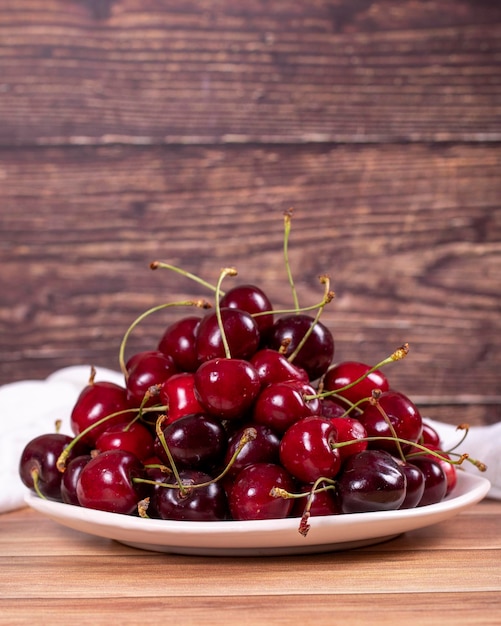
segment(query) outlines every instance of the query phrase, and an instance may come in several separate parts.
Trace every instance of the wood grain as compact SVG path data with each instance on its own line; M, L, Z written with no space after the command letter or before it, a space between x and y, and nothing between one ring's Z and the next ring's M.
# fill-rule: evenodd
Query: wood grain
M317 625L332 624L332 611L348 625L369 619L374 624L400 624L403 616L423 624L445 623L496 624L500 603L498 566L501 543L498 502L485 501L446 522L405 534L391 541L351 551L300 557L229 558L188 557L141 551L61 527L27 509L0 516L0 607L6 624L26 624L40 614L56 626L74 618L83 625L104 621L112 617L125 624L153 623L172 611L183 624L199 623L201 619L211 624L245 623L289 624L310 621L313 611Z
M323 318L336 337L336 357L377 362L405 340L412 346L408 359L390 369L394 385L428 405L431 416L453 422L487 423L501 419L500 347L501 137L501 5L488 0L405 1L373 0L264 3L194 0L188 2L121 0L18 0L0 2L0 384L26 378L43 378L59 367L87 363L116 368L118 345L129 323L143 310L161 301L204 295L197 286L174 274L150 272L149 262L160 257L214 281L222 265L237 265L240 280L260 282L280 308L292 304L281 255L283 210L295 207L291 259L302 303L319 301L318 274L329 272L336 297ZM161 328L175 317L173 311L147 321L130 337L130 352L155 345Z

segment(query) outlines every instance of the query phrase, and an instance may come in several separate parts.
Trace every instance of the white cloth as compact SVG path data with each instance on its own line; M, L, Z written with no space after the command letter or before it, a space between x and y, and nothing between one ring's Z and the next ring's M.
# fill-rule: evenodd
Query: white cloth
M57 371L44 380L28 380L11 383L0 387L0 514L24 506L24 496L26 489L19 478L18 467L20 457L25 446L35 436L53 431L57 420L61 421L61 432L71 435L70 420L71 411L81 390L88 384L91 368L87 365L70 367ZM489 467L483 475L491 481L492 487L489 493L489 497L501 499L501 422L488 426L472 427L459 451L466 452L485 463ZM449 443L454 444L461 436L454 426L426 419L436 429L447 447ZM123 377L120 373L102 368L96 368L96 381L103 380L123 384ZM466 462L462 465L467 471L478 472L470 463Z

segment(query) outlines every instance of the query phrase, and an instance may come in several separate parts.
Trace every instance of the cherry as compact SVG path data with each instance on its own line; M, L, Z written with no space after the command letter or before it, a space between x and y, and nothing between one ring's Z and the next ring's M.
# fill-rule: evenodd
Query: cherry
M190 468L206 471L222 464L227 445L227 436L221 421L200 413L182 416L162 429L162 433L167 447L176 466L181 469ZM155 451L157 456L169 467L170 461L161 441L158 437L155 441Z
M222 419L234 419L243 417L253 404L261 388L261 383L257 372L248 361L236 358L216 358L202 363L195 374L195 392L199 401L207 412Z
M406 494L404 500L400 506L401 509L415 508L419 503L423 495L425 487L425 477L423 472L415 465L409 462L404 462L396 458L401 470L406 475Z
M125 388L114 383L105 381L101 382L94 382L91 375L91 381L81 392L71 412L70 420L71 428L76 436L89 428L89 432L82 435L82 440L93 446L99 434L114 424L122 422L126 413L131 407L127 398L127 392ZM109 416L111 417L102 423L96 424Z
M346 412L346 408L340 404L337 400L329 396L320 398L320 414L330 419L345 416Z
M247 284L234 287L227 291L220 301L220 306L239 309L247 312L251 314L266 313L265 315L253 315L255 321L261 336L264 336L273 325L274 322L273 315L269 312L273 310L271 302L263 290L255 285Z
M410 455L408 460L413 464L416 454L418 458L425 457L430 458L441 467L446 477L447 485L445 496L447 496L455 487L457 483L457 473L456 466L450 462L450 455L445 452L435 445L427 443L426 448L431 451L430 455L417 449L414 453ZM439 454L440 458L434 455L433 452Z
M65 470L62 475L60 490L61 494L61 500L65 503L80 506L76 492L76 488L80 474L83 468L92 458L90 454L86 454L71 459L71 460L66 466Z
M144 401L146 393L159 386L171 376L177 372L173 359L169 356L159 351L154 352L148 351L141 355L137 355L132 368L129 370L126 384L127 388L127 398L130 405L134 406L151 406L158 403L158 399L154 393L151 396L146 402Z
M272 429L262 424L250 422L234 431L228 441L228 445L223 465L227 466L236 452L245 430L252 427L256 433L255 438L244 445L228 471L229 478L234 477L246 466L256 463L279 463L279 455L280 439Z
M157 349L171 357L174 362L175 367L182 372L194 372L198 366L198 360L196 348L196 334L202 317L196 316L187 316L169 325L160 339Z
M376 404L364 403L363 412L356 417L363 424L369 437L396 437L413 442L418 441L422 431L422 418L415 404L406 396L400 392L390 390L381 394ZM394 454L399 453L399 447L395 441L388 441L381 440L369 443L369 447L386 450ZM401 443L402 450L407 450L409 446Z
M220 483L211 481L211 476L203 472L194 470L182 470L179 474L184 490L177 487L162 487L161 484L154 489L153 504L155 510L162 519L184 521L215 521L228 519L229 515L226 494ZM203 486L195 486L207 483Z
M279 487L288 492L294 492L294 481L288 472L279 465L271 463L257 463L245 467L237 476L228 496L231 516L235 520L251 520L285 518L290 515L293 505L292 499L276 497L271 494L273 487Z
M95 449L99 452L115 449L125 450L134 453L140 460L144 460L150 457L153 452L154 437L148 427L138 421L130 422L115 424L100 434L96 441Z
M183 372L173 375L162 384L159 390L159 399L161 404L167 407L167 421L172 422L185 415L196 413L202 413L204 410L197 397L195 390L195 375L191 372Z
M323 381L323 385L324 391L335 391L337 395L341 396L353 404L365 398L371 397L373 389L378 389L383 392L389 390L389 384L385 375L379 370L372 371L370 366L360 362L354 361L344 361L330 367L325 374Z
M236 359L249 359L258 349L260 338L258 327L252 316L244 310L226 307L220 309L221 320L231 356ZM196 350L199 363L227 356L218 318L216 311L205 315L198 328L196 340Z
M35 491L44 498L61 501L61 483L62 475L57 466L57 461L60 455L73 439L69 435L54 432L40 435L30 440L25 446L22 452L19 463L19 475L24 485L30 489ZM82 443L78 443L71 452L71 458L88 452L88 448Z
M431 426L427 421L423 421L420 442L427 447L432 446L439 450L441 443L440 437L436 429Z
M368 448L368 443L366 439L367 435L366 429L358 419L346 416L348 417L334 417L329 420L335 426L337 433L337 443L354 441L348 445L339 447L338 450L342 461L352 455L363 451Z
M316 516L337 515L342 512L338 494L336 490L332 489L321 491L316 491L312 497L308 509L310 516ZM308 502L308 497L295 498L291 516L296 517L302 517ZM300 489L300 493L309 493L311 490L311 485L302 485ZM318 487L322 487L321 483Z
M311 381L318 379L325 373L331 364L334 353L334 339L329 329L319 321L315 322L314 318L305 314L294 313L278 318L269 334L268 347L279 350L285 345L287 346L285 354L295 365L306 370ZM306 334L311 332L296 355L295 352L302 342Z
M88 508L123 514L132 514L136 511L138 502L143 499L146 494L145 485L134 481L138 478L145 478L145 469L140 460L132 452L114 449L99 454L89 461L82 469L77 483L76 492L80 505Z
M318 414L320 406L319 400L315 396L315 390L310 384L297 381L288 381L280 383L273 383L266 387L259 393L253 409L253 420L258 423L267 425L280 434L284 433L293 423L306 416Z
M266 385L277 382L283 382L291 380L295 380L305 382L309 382L309 378L307 372L303 369L288 361L284 355L276 350L269 348L264 348L259 350L250 358L250 362L256 369L263 385Z
M341 456L338 449L333 447L337 439L337 431L331 420L318 416L310 416L301 419L290 426L283 436L280 446L280 461L284 468L295 478L304 483L312 483L321 477L332 478L336 476L341 466Z
M360 513L374 511L382 511L398 509L404 501L406 493L406 477L396 460L387 452L383 450L372 450L368 449L350 457L346 460L340 473L337 478L341 505L343 513Z
M425 483L423 495L418 504L419 507L440 502L445 496L447 492L447 478L441 464L430 457L425 455L412 458L412 464L416 466L423 472L425 479Z

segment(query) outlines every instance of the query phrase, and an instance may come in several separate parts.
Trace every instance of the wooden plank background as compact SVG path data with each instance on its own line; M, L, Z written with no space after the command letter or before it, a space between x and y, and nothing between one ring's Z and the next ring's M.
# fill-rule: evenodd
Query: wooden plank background
M318 274L329 273L336 296L323 318L336 338L336 357L377 362L406 340L412 348L408 358L387 371L394 385L424 404L426 414L452 422L485 423L501 419L501 207L501 3L487 0L335 0L263 2L137 0L0 0L0 384L26 378L43 378L59 367L88 362L117 369L118 344L129 323L148 306L208 293L175 273L149 271L149 262L159 258L215 281L222 266L234 265L240 274L234 281L259 283L270 295L278 309L293 304L282 258L282 213L294 206L291 260L302 304L319 301ZM171 310L147 321L132 335L129 350L153 348L164 326L184 312Z

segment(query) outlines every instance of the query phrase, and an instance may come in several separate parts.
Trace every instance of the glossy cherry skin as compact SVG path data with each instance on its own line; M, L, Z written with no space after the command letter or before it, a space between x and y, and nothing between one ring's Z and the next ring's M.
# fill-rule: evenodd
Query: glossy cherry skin
M318 414L320 406L318 398L306 399L310 396L315 396L316 392L310 384L293 381L270 384L259 393L253 408L253 420L258 423L267 425L279 434L283 434L292 424L306 416Z
M169 377L161 386L159 392L159 398L160 402L163 406L167 406L166 414L168 423L172 422L186 415L197 413L202 413L204 410L197 397L195 390L195 375L191 372L182 372Z
M294 380L307 383L309 380L307 372L303 369L289 362L285 356L278 351L268 348L264 348L259 350L251 357L250 362L257 370L263 386L273 383L280 382L286 382L290 380Z
M246 284L234 287L227 291L220 301L220 306L226 308L234 308L246 311L251 314L262 313L267 313L264 315L253 316L261 335L265 335L272 326L274 322L274 318L273 314L269 313L273 308L270 300L263 290L255 285Z
M314 323L314 318L305 314L290 314L277 319L269 334L268 347L278 350L283 346L285 342L289 342L285 354L288 358L294 351L308 331L313 325L313 331L293 361L295 365L304 369L308 374L310 381L314 381L323 375L331 364L334 354L335 348L333 336L329 329L320 322Z
M47 433L35 437L26 444L21 455L18 468L20 477L24 485L33 491L36 479L38 488L42 495L51 500L61 500L61 484L62 474L57 467L57 462L60 455L72 440L68 435L57 433ZM72 449L69 459L88 452L87 446L79 443Z
M195 487L193 486L211 481L211 476L203 472L192 470L182 470L180 474L181 482L187 489L184 494L179 488L164 487L159 486L155 489L153 500L154 509L162 519L184 521L213 521L226 520L229 516L228 505L225 491L219 482L212 483L203 487Z
M218 358L204 362L195 373L195 392L200 403L208 413L221 419L231 420L243 417L253 404L261 388L261 383L257 372L247 360L233 358Z
M446 497L448 483L446 474L440 464L428 456L412 457L412 464L416 466L423 472L425 479L425 485L422 497L418 504L419 507L440 502Z
M127 397L128 401L131 406L140 406L144 402L144 406L151 406L159 403L158 396L152 393L151 398L145 402L145 393L153 391L155 387L159 387L171 376L177 372L173 359L169 356L159 351L155 352L147 351L143 357L138 356L134 363L133 367L129 370L126 384L127 388Z
M254 428L256 437L245 444L233 462L227 474L230 478L235 476L246 466L256 463L279 463L279 456L280 438L272 429L264 425L253 422L249 422L238 429L230 436L224 462L225 468L229 463L237 450L245 431L249 428Z
M283 435L280 446L280 461L283 467L295 478L304 483L312 483L320 478L334 478L340 470L341 464L341 456L338 449L332 447L337 442L337 431L331 420L318 416L308 416L291 425Z
M229 308L221 308L220 312L226 338L232 359L248 359L257 351L260 341L258 326L250 314L244 310ZM212 312L205 315L198 328L196 342L197 359L200 363L217 358L223 358L227 356L225 350L216 312Z
M370 371L371 367L369 365L355 361L344 361L329 367L323 379L324 391L334 391L339 395L346 399L353 404L365 398L370 398L373 390L378 389L383 392L389 390L389 384L387 378L380 370ZM346 385L351 385L362 376L364 376L363 380L350 387L343 389Z
M99 454L89 461L81 471L77 484L76 491L78 500L81 506L88 508L123 514L133 514L137 509L138 502L143 499L147 491L143 483L136 483L133 479L146 477L144 467L140 460L130 452L114 449Z
M383 511L399 509L404 501L406 493L406 477L393 457L387 451L369 449L350 457L346 460L340 473L337 478L341 505L343 513L361 513L375 511Z
M226 432L220 420L201 413L184 416L165 426L162 431L166 445L172 456L177 469L194 469L209 471L223 463L227 445L227 437ZM158 436L155 442L155 451L158 457L168 466L170 465L169 458Z
M279 487L289 492L294 492L294 481L288 472L279 465L268 463L257 463L245 467L236 477L228 497L231 515L234 520L251 520L284 518L290 515L293 505L293 500L275 496L270 494L273 487Z
M345 417L334 417L329 420L335 426L337 433L337 443L352 441L349 445L337 447L342 461L352 455L363 451L368 448L368 443L365 439L367 435L366 429L358 419L347 416Z
M428 454L422 451L417 455L420 459L422 456L431 458L435 462L440 465L447 479L447 487L445 495L446 496L454 489L457 483L457 473L456 466L450 462L451 458L450 455L434 445L430 444L426 444L427 449L439 454L441 458L439 458L433 454ZM408 460L412 463L416 457L412 454Z
M139 421L130 422L130 421L114 425L105 431L97 438L95 448L100 453L109 450L116 449L125 450L134 453L140 460L144 460L150 457L153 453L154 438L149 428Z
M94 445L97 438L102 432L114 424L121 423L128 414L127 412L131 407L127 398L127 392L125 388L112 382L102 381L104 382L94 382L86 386L80 394L72 410L70 419L71 427L75 435L78 435L88 428L92 427L90 431L81 438L90 445ZM106 420L101 424L95 425L103 419Z
M429 423L423 420L421 437L419 442L428 447L431 446L436 449L440 449L441 443L440 437L436 429L432 427Z
M162 352L171 357L177 370L181 372L194 372L199 365L196 348L196 338L198 327L202 318L199 316L186 316L168 326L161 338L158 345L158 349Z
M61 484L61 500L65 503L80 506L76 492L76 488L80 474L83 468L92 458L90 454L75 457L67 464L65 470L62 475Z
M330 419L345 416L346 412L346 407L341 405L337 400L331 397L325 397L320 399L320 409L319 413L325 417Z
M379 404L384 414L375 406L371 404L364 404L363 412L357 417L365 428L369 437L393 437L393 433L385 417L389 419L397 437L401 438L414 443L419 440L422 430L422 420L419 410L407 396L397 391L388 391L381 394ZM398 454L398 447L394 441L379 440L369 443L369 447L386 450L396 455ZM404 451L409 449L409 445L401 443L401 447Z
M334 488L329 490L317 492L313 495L309 512L310 516L316 516L337 515L342 512L338 494ZM291 516L302 517L308 502L308 497L295 499ZM311 490L311 485L302 485L299 491L308 494Z
M399 465L401 470L406 476L406 494L403 502L399 508L402 509L415 508L420 502L424 492L425 486L425 477L423 473L416 465L396 459Z

